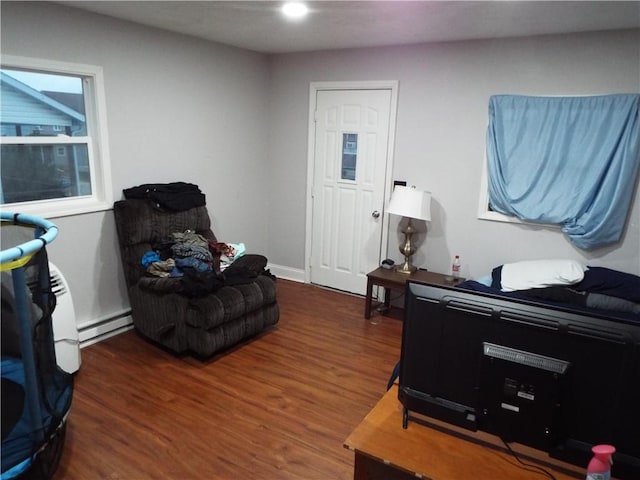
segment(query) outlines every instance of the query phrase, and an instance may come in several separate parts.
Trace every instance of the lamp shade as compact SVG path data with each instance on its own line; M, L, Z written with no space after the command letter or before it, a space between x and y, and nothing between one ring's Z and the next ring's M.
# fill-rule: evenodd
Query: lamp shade
M419 190L414 187L401 186L397 185L394 190L387 210L388 213L401 216L428 221L431 221L431 193L425 191Z

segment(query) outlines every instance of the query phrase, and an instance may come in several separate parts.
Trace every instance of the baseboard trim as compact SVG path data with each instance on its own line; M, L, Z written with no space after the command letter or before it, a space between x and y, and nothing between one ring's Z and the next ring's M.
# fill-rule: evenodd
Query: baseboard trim
M92 320L78 325L78 331L80 348L86 347L134 328L130 308L107 316L103 318ZM305 271L303 270L274 264L270 264L266 267L278 278L297 282L304 283Z
M278 278L282 278L282 279L304 283L305 274L304 270L273 264L268 264L267 268Z
M130 309L105 318L91 321L78 325L78 330L80 349L124 332L133 328L133 322Z

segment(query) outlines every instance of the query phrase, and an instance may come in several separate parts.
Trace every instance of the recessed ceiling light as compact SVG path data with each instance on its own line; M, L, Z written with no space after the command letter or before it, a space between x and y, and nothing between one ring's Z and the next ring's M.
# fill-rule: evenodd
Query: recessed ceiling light
M298 2L288 2L283 5L282 10L284 15L290 18L299 18L304 17L308 13L308 9L306 5L302 3Z

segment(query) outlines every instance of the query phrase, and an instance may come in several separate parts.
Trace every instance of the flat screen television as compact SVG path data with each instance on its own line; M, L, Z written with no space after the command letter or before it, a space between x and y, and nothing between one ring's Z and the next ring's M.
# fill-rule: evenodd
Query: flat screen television
M592 456L591 447L597 444L612 444L617 448L611 475L623 479L640 479L640 325L583 312L461 289L408 281L406 291L398 396L405 410L405 427L414 411L473 431L480 430L499 436L506 442L516 442L547 452L550 456L585 468Z

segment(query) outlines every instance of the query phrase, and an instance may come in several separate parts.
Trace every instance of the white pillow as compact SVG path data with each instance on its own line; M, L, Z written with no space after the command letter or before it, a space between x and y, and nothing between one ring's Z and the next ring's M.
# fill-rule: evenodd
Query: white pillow
M503 265L501 273L501 291L508 291L523 290L535 288L542 288L557 285L569 285L577 283L583 280L587 267L574 260L569 260L557 259L555 260L538 260L517 262Z

